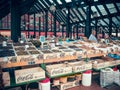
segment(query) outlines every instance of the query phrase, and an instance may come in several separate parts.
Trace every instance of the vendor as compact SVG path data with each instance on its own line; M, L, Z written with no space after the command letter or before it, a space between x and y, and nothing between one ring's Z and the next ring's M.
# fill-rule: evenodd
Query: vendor
M98 42L96 36L95 38L96 32L95 30L92 30L92 32L89 38L90 41Z

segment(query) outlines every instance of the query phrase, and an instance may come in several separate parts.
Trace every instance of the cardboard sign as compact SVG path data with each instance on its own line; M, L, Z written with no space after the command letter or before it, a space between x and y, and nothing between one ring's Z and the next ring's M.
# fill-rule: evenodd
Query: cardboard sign
M40 42L45 42L45 36L40 36Z

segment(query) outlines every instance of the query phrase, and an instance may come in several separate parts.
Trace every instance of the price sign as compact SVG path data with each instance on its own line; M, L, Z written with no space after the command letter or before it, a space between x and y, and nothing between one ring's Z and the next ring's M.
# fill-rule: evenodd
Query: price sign
M35 61L32 61L28 62L28 65L34 65L35 63Z
M45 42L45 36L40 36L40 42Z
M29 49L29 45L25 45L26 50L28 47Z
M77 59L80 60L81 60L81 56L78 56Z
M8 57L3 57L3 61L6 62L8 61Z

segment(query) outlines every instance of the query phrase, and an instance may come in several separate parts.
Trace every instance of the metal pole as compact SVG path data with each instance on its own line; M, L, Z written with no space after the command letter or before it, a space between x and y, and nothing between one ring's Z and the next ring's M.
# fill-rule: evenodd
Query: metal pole
M91 6L89 4L87 8L86 21L85 34L85 35L88 39L91 33L91 19L90 21L91 17Z
M56 10L54 13L54 35L56 38Z
M41 27L41 17L39 17L39 35L40 37Z
M46 11L45 18L45 37L47 37L48 27L48 11Z

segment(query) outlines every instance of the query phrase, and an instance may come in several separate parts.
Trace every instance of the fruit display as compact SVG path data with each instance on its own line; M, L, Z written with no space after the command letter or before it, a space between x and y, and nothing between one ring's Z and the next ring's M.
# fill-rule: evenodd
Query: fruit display
M27 51L20 50L15 53L19 56L20 55L29 55Z
M60 47L62 45L55 45L56 47Z
M28 47L27 50L36 50L36 48L34 47Z
M41 43L39 40L32 40L29 42L33 42L31 43L37 47L40 47Z
M69 48L79 48L77 46L73 45L74 46L69 46Z
M29 45L33 45L30 43L22 43L16 42L18 43L13 43L14 46L22 46Z
M6 41L7 40L4 36L0 34L0 42Z
M7 49L5 50L9 49L13 49L12 44L7 44L7 46L2 46L2 44L0 44L0 50L3 49Z
M40 52L47 53L53 53L49 50L43 50Z
M57 53L58 52L62 52L59 50L53 50L51 51Z
M4 45L0 44L0 57L6 57L11 56L15 56L15 55L12 44L7 44L7 46L2 46Z
M17 47L13 48L17 51L21 50L25 50L26 49L22 46Z
M37 51L29 51L30 54L40 54L40 52L36 50Z
M8 50L10 49L6 50L8 49L3 49L1 50L0 51L0 57L13 56L15 56L15 54L13 50Z
M67 49L67 48L62 46L60 47L58 48L60 49Z
M74 48L75 51L84 51L82 49L78 48Z

